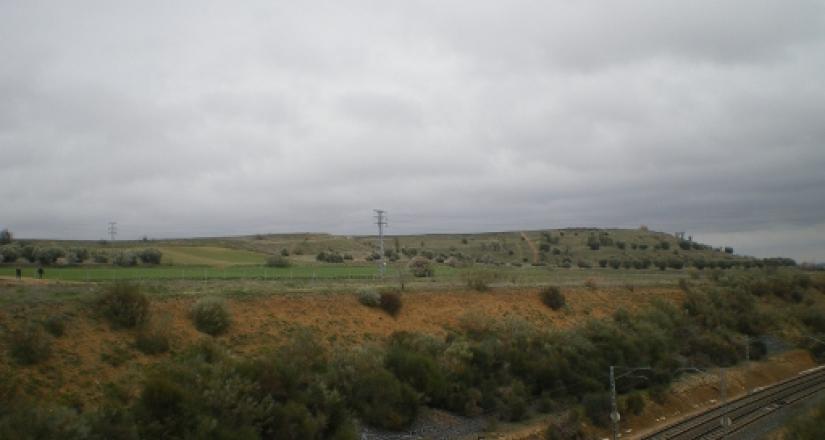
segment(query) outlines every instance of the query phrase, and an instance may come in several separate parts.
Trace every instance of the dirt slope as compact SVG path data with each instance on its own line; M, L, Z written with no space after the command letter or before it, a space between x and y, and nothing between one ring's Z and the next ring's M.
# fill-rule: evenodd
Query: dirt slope
M312 294L278 295L228 300L234 322L229 332L218 339L237 353L252 354L266 349L282 341L299 328L310 328L330 344L355 344L384 338L394 332L406 330L439 335L456 326L463 317L482 319L492 317L498 319L519 318L544 326L567 328L591 318L603 318L621 307L633 311L658 298L674 301L682 300L683 292L671 289L636 289L635 293L622 288L595 290L581 288L566 290L568 310L556 312L541 304L536 290L498 290L483 293L472 291L408 293L403 295L403 307L399 317L393 318L379 310L365 307L351 294ZM23 367L15 365L8 355L7 338L3 338L0 365L17 373L28 393L49 399L69 398L94 406L108 382L137 382L143 366L163 359L170 355L146 356L133 348L134 332L113 329L96 315L89 305L75 301L53 304L6 305L0 311L0 328L5 333L21 327L28 321L43 321L47 316L58 315L67 318L66 335L54 339L54 355L39 366ZM179 297L152 301L152 316L168 321L172 329L174 350L179 350L205 336L194 329L187 314L195 298Z

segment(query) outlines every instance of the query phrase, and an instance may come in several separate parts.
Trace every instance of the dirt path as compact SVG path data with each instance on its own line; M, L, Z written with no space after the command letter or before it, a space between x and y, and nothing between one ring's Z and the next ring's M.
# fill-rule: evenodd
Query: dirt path
M520 232L521 237L530 249L533 255L532 263L537 263L539 260L539 251L538 249L533 242L531 242L527 235L523 232Z

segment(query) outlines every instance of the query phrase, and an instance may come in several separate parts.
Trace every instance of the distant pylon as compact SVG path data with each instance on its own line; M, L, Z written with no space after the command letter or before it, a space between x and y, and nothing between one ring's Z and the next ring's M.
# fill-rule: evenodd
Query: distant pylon
M108 232L110 237L110 241L115 241L115 240L117 233L117 223L115 222L109 222L108 227Z
M386 265L384 245L384 227L387 226L387 221L385 215L385 210L375 209L376 217L376 225L378 226L379 236L379 250L380 254L379 269L383 279L386 269Z

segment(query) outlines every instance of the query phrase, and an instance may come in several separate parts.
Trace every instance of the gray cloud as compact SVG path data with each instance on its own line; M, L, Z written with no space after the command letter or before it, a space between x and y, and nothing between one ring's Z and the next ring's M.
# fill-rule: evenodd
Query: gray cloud
M143 2L131 5L108 2L4 2L0 9L0 223L22 236L100 238L109 219L119 221L123 238L318 230L343 233L370 233L371 207L390 210L391 231L398 233L534 228L587 225L635 227L641 224L668 231L686 230L715 244L730 244L747 253L825 260L825 179L821 172L825 163L825 79L825 5L818 1L733 1L525 2L320 2L309 4L251 2L239 7L220 2Z

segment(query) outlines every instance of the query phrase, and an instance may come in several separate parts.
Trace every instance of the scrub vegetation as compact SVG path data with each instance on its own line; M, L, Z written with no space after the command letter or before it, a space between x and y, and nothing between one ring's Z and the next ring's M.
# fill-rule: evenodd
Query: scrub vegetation
M0 381L0 438L35 432L42 438L257 438L357 439L363 425L390 430L407 430L426 407L503 422L516 422L561 408L576 409L547 428L546 438L577 438L583 424L603 428L609 423L608 368L612 365L650 365L644 378L625 378L617 383L622 412L641 415L647 400L665 393L681 368L731 366L743 361L746 350L755 361L768 352L761 336L771 334L825 357L825 348L809 342L802 335L825 332L825 285L819 275L720 251L719 260L736 261L737 269L692 267L691 272L667 263L664 272L678 274L667 281L678 296L653 300L599 315L576 301L577 295L641 295L643 281L660 270L630 278L625 273L636 273L634 250L646 244L649 253L700 252L707 263L710 250L644 231L614 231L566 230L524 235L543 246L529 266L477 262L486 255L506 255L518 259L523 240L500 235L402 238L398 242L397 259L408 258L405 272L445 290L466 289L456 295L490 296L507 287L514 313L491 314L470 310L434 331L413 330L405 320L412 314L427 313L426 301L412 301L415 295L427 295L407 286L402 294L389 270L384 280L359 284L328 284L316 301L339 294L367 317L359 325L386 331L358 339L320 332L318 322L350 318L331 314L308 317L309 325L294 326L262 313L252 324L244 320L257 297L276 294L264 278L260 289L250 293L223 283L210 288L204 279L185 284L113 283L100 287L100 293L84 294L96 284L77 283L77 295L42 296L34 285L19 284L19 296L10 295L1 306L12 314L31 300L54 308L46 319L36 320L20 313L4 322L7 355ZM61 357L81 329L125 336L126 343L111 343L98 357L110 369L130 370L123 380L106 382L98 402L84 405L68 397L56 400L29 391L38 384L23 380L32 368L43 368ZM249 241L248 253L276 249L268 254L311 269L348 263L328 262L329 255L359 255L351 242L349 248L331 239L320 250L290 237L266 236ZM239 333L236 326L278 326L283 337L240 351L236 345L254 333ZM605 267L562 266L574 238L581 252L605 252ZM167 307L183 307L183 323L158 312L161 299ZM461 271L444 285L436 282L451 270ZM432 243L450 239L451 255ZM315 288L312 284L284 295L297 295ZM526 283L518 276L540 274ZM577 321L554 326L573 315ZM83 366L94 376L94 365Z

